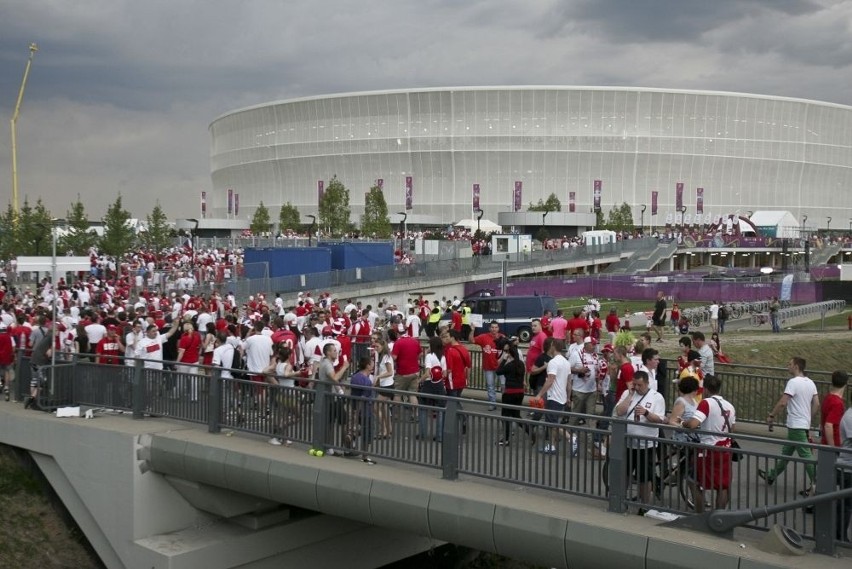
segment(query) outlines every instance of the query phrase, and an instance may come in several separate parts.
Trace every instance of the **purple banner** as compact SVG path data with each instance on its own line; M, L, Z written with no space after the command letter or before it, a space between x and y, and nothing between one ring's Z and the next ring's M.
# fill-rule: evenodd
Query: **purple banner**
M201 194L201 214L202 218L206 218L206 191L202 191Z
M569 192L569 212L574 213L576 210L576 192L571 191L573 192Z
M681 181L676 184L676 212L680 212L683 206L683 195L684 185Z
M235 192L234 197L234 215L236 218L239 214L239 194Z
M696 208L697 214L703 214L704 188L699 187L697 190L697 201Z
M318 200L318 204L321 203L324 196L324 181L320 180L317 183Z
M515 181L514 185L513 202L513 211L516 212L521 209L522 199L522 181Z
M651 215L653 216L657 215L658 211L658 191L651 191Z
M377 187L381 190L383 190L383 186L384 180L380 178L381 179L377 179L376 184Z
M601 212L601 204L602 184L602 180L594 180L593 189L593 196L594 212Z
M405 209L409 210L413 209L413 177L408 175L405 179Z
M474 211L480 210L480 184L476 183L473 184L472 205Z
M227 192L228 192L227 205L227 211L228 215L233 214L233 198L234 194L233 189L229 188Z

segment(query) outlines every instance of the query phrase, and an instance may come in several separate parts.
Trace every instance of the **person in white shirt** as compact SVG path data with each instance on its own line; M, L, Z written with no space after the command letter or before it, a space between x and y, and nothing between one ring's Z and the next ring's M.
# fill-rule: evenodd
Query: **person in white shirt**
M647 372L637 371L634 375L633 382L629 389L625 390L615 408L615 416L630 421L627 426L628 444L631 455L628 462L631 466L631 472L627 472L627 480L635 474L639 487L640 501L649 505L652 498L652 482L654 478L655 457L659 428L650 424L659 424L667 422L665 415L665 400L660 394L650 389Z
M229 341L230 336L224 331L218 331L216 335L216 346L213 352L212 365L221 367L221 378L226 379L234 379L231 370L233 366L233 361L236 348L233 343Z
M125 365L131 367L132 367L136 364L133 358L136 358L137 342L146 335L143 331L142 321L138 320L135 320L132 324L132 328L125 336Z
M718 301L714 300L710 307L710 315L711 329L712 333L719 333L719 311L720 307Z
M816 414L819 408L819 399L817 389L813 381L805 376L806 360L800 357L793 357L789 363L788 368L793 377L789 379L785 387L784 392L767 417L767 424L773 425L776 415L786 407L787 413L787 439L795 444L782 446L781 456L791 456L796 451L801 458L806 459L805 468L811 487L815 479L815 469L811 449L807 446L808 440L808 432L811 427L812 416ZM782 459L777 461L773 468L765 471L758 469L758 476L765 480L771 486L779 475L785 471L788 460Z
M660 360L658 351L652 348L646 348L642 351L641 358L641 364L636 369L636 371L644 371L648 374L650 387L654 391L659 391L658 388L657 371Z
M534 398L541 400L546 396L544 407L546 411L544 415L546 422L553 425L549 430L549 441L542 450L546 454L557 454L557 437L567 438L566 432L561 428L555 426L559 423L560 415L556 411L563 411L571 397L572 386L570 381L571 369L570 363L561 353L565 342L554 338L547 353L551 358L546 367L547 376L544 384Z
M143 366L148 369L152 369L163 370L163 344L177 331L180 320L174 320L171 327L165 334L160 334L156 325L152 324L148 325L144 337L137 340L135 350L135 357L144 360Z

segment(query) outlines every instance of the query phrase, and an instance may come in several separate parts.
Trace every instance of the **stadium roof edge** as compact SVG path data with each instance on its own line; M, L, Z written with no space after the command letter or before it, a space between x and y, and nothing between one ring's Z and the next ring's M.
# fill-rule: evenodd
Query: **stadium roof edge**
M690 94L695 95L715 95L763 99L811 104L848 110L852 110L852 106L824 101L791 97L724 91L615 86L576 86L554 85L494 85L490 86L467 86L445 87L411 88L366 91L344 92L269 101L229 111L218 116L211 121L208 129L216 122L229 116L273 105L347 97L389 94L400 94L425 92L460 91L498 91L545 90L578 91L586 90L605 91Z

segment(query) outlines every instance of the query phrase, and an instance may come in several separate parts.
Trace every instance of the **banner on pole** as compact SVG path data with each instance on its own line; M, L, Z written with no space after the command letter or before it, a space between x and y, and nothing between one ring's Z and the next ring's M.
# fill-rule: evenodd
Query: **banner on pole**
M704 188L698 187L697 190L697 203L696 208L697 214L703 214L704 190Z
M684 185L681 181L676 184L676 209L679 213L683 206L683 195Z
M318 201L318 205L321 203L324 196L324 181L320 180L317 183Z
M657 215L658 211L658 191L651 191L651 215L653 216Z
M522 205L522 181L515 181L514 185L513 202L513 211L517 212L521 209Z
M473 184L472 205L473 210L476 211L480 209L480 184L477 183Z
M569 212L573 214L576 210L576 192L571 191L570 193L569 191Z
M405 209L409 210L413 209L413 176L406 176L405 181Z
M602 180L594 180L593 191L593 202L594 212L600 212L601 210Z
M234 215L236 218L239 214L239 194L235 192L234 197Z
M226 191L228 192L227 203L227 211L228 215L234 214L233 213L233 205L234 201L233 200L234 194L233 189L230 188Z
M201 194L201 214L202 218L206 218L206 211L207 207L206 200L206 191L202 191Z

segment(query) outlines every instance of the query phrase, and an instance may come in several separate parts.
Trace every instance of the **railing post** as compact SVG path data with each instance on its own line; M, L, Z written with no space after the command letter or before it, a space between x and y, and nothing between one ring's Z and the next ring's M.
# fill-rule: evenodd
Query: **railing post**
M328 425L328 418L330 399L329 386L316 380L314 383L315 388L313 393L315 398L312 413L313 426L312 431L312 448L319 450L326 450L326 445Z
M442 478L448 480L456 480L458 476L460 441L459 425L460 423L459 407L460 409L459 401L455 398L447 398L445 410L438 410L438 412L446 412L443 423L442 442Z
M827 501L814 504L814 524L815 552L827 555L834 555L835 551L836 510L834 501ZM828 493L835 490L835 484L837 452L829 451L817 451L817 458L815 488L817 494Z
M627 448L626 444L627 426L625 421L614 420L611 424L610 444L607 450L608 473L609 506L608 511L618 513L624 513L626 509L625 505L626 497L626 485L625 480Z
M132 418L135 420L141 420L144 416L143 412L145 404L144 375L143 377L144 370L143 366L144 362L142 359L136 359L134 363L131 389L132 387Z
M222 392L222 369L218 366L212 368L212 372L209 384L208 403L208 432L213 433L219 433L221 430L220 422L222 406L222 402L221 398Z

